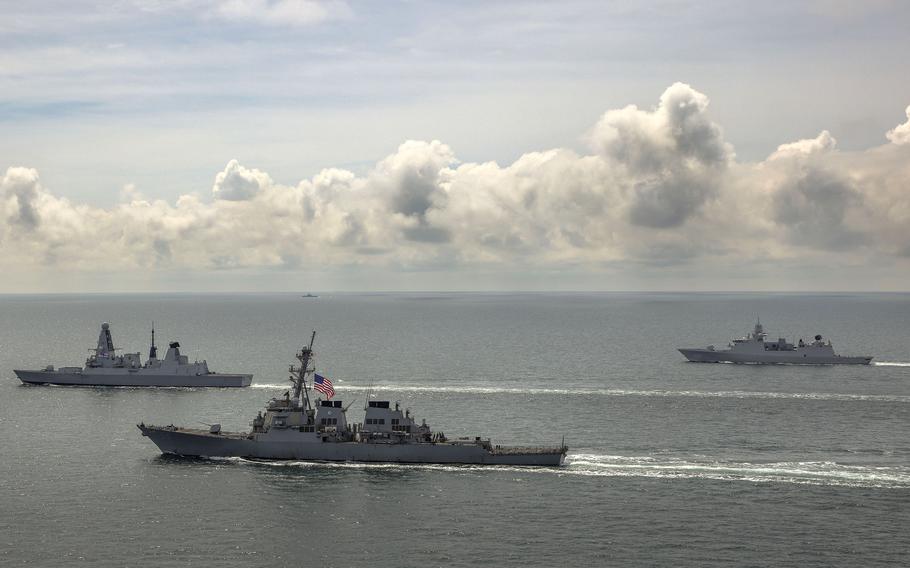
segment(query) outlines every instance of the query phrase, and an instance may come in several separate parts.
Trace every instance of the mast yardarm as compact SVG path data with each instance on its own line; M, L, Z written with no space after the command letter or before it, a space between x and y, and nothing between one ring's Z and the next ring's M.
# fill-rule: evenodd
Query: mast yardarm
M314 355L312 348L315 340L316 331L314 330L311 335L311 339L308 346L304 346L295 356L300 362L300 366L298 367L292 365L288 368L291 375L289 379L293 385L293 399L301 402L301 394L304 396L302 401L307 409L311 409L312 407L306 383L306 379L307 375L315 371L315 367L311 365Z

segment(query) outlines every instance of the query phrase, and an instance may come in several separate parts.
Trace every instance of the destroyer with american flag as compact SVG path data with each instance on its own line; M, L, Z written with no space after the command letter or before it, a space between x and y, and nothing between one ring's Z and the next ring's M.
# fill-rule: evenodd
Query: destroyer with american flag
M314 389L325 395L327 399L331 399L335 393L332 383L329 379L314 373L313 382Z
M269 401L265 414L260 413L254 418L250 432L226 432L215 426L205 429L138 424L142 434L150 438L164 454L183 456L240 457L251 459L341 462L420 463L538 466L561 466L568 450L564 442L558 446L501 446L479 436L449 440L441 431L435 431L423 420L419 421L411 412L388 400L373 400L371 396L366 402L362 422L348 422L349 405L345 407L341 400L330 400L335 394L333 383L313 370L315 330L307 344L295 355L300 364L289 368L293 391ZM313 391L308 388L311 376Z

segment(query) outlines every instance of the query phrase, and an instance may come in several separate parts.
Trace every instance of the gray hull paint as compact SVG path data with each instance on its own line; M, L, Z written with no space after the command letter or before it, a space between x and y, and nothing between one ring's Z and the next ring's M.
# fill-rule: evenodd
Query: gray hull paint
M172 387L245 387L251 385L252 375L244 374L229 374L211 373L203 375L167 375L136 372L110 373L73 373L53 371L14 370L15 374L23 383L89 386Z
M750 364L792 364L815 365L869 365L873 357L826 356L814 356L797 352L767 352L759 354L741 353L703 349L678 349L691 362L717 363L724 362Z
M236 457L271 460L294 460L340 462L421 463L551 466L562 465L566 452L557 448L511 448L491 451L474 444L440 443L412 443L394 444L384 443L267 441L251 439L241 434L212 434L140 425L140 430L154 442L163 453L190 457Z

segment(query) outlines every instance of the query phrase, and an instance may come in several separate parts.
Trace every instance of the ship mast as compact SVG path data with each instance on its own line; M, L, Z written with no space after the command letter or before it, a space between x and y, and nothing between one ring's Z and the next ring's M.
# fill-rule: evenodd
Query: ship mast
M314 355L312 349L316 333L314 329L308 346L304 346L296 356L300 363L299 367L292 365L288 368L291 374L290 379L293 385L293 399L302 402L307 410L312 409L309 393L306 382L306 376L316 369L310 365Z
M157 359L157 348L155 344L155 335L154 322L152 322L151 333L151 341L149 353L149 359Z

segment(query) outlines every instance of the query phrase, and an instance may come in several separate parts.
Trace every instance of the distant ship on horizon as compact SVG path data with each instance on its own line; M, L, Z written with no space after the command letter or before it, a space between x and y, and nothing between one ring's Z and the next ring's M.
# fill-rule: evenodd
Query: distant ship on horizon
M52 364L41 370L13 370L22 383L93 386L231 387L245 387L251 385L252 374L222 374L209 371L206 360L189 363L187 356L180 353L180 343L175 341L170 343L164 359L158 359L153 326L148 360L142 365L139 352L117 355L113 342L109 322L101 325L97 346L86 360L84 367L62 367L56 370Z
M821 335L815 335L814 341L807 343L800 339L796 345L787 342L782 336L775 342L766 341L767 336L759 319L752 332L745 337L732 340L727 349L717 349L712 345L702 348L682 348L678 349L690 362L772 364L831 365L845 364L850 365L869 365L873 356L843 356L835 354L831 340L825 341Z

